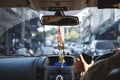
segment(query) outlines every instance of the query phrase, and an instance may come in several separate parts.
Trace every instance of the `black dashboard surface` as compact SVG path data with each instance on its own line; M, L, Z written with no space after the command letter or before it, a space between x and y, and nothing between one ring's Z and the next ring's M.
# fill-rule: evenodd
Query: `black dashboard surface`
M54 62L58 61L58 56L50 56L48 57L27 57L11 58L0 58L0 80L49 80L53 79L51 80L56 80L57 77L61 76L65 79L63 80L73 80L74 76L73 71L73 66L74 60L73 62L73 57L69 56L65 56L65 59L67 64L63 69L59 66L53 65L49 65L48 62L49 59L50 63L50 64Z
M36 58L3 58L1 59L0 60L0 80L35 80L36 78L36 64L35 66L36 62L35 64Z

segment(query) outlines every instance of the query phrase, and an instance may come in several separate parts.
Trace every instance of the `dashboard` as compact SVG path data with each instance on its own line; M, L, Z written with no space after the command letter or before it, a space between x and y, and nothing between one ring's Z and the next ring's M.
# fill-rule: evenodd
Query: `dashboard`
M58 62L59 56L55 55L56 56L40 57L30 57L14 58L1 58L0 61L0 80L73 80L74 78L73 66L74 62L73 56L65 56L65 60L64 67L62 68L60 63Z
M72 56L65 56L65 61L63 65L65 66L62 68L61 65L58 60L59 60L59 57L57 56L49 56L46 60L44 66L45 71L44 72L45 76L44 77L45 80L73 80L74 79L74 75L73 68L74 60Z

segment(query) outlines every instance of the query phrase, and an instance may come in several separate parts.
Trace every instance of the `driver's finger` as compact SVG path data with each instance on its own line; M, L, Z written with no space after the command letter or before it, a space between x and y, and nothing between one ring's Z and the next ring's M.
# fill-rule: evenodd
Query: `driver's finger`
M74 64L74 72L76 73L80 73L80 62L78 61L81 61L77 58Z
M116 53L120 53L120 48L117 48L112 51L115 51Z
M80 61L87 64L82 55L81 53L78 57Z

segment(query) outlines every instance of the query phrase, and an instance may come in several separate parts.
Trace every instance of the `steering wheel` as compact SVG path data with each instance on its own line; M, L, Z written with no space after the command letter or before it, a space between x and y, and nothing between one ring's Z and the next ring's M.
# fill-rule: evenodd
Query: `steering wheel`
M105 54L104 54L100 56L99 56L94 60L95 62L109 57L115 54L114 52L110 52Z

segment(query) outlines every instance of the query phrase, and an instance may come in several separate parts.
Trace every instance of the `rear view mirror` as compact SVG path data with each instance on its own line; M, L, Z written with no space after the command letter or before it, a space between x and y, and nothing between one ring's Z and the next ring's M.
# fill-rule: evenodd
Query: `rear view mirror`
M42 16L41 21L42 24L45 25L53 25L66 26L74 25L78 25L79 23L78 17L72 16Z

